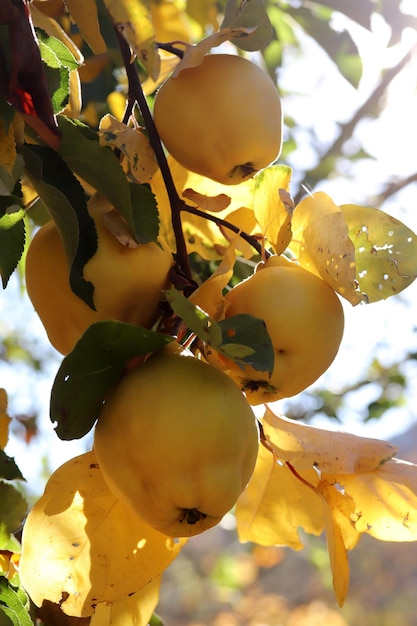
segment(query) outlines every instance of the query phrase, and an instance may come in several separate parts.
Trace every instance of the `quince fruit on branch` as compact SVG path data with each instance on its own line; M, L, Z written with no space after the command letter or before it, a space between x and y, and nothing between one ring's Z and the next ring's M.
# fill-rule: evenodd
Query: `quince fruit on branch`
M201 64L191 67L186 67L166 80L156 94L154 105L154 119L159 134L168 151L184 168L224 184L238 184L272 163L280 154L282 142L282 115L280 98L276 87L267 73L247 59L238 56L225 54L211 54L205 56Z
M94 284L94 301L96 312L92 309L72 291L69 281L69 269L66 255L58 229L53 220L42 226L31 241L26 258L26 287L30 299L44 326L51 344L62 354L69 353L86 329L94 322L107 319L112 319L150 328L159 315L158 303L163 299L161 291L169 286L168 274L173 263L171 254L154 243L143 244L132 248L124 245L104 226L103 217L108 210L108 205L96 203L93 209L89 208L97 229L98 243L97 251L84 267L84 278Z
M344 332L344 315L341 303L336 293L325 281L294 263L277 257L272 257L264 264L260 264L256 272L230 290L226 296L226 318L244 313L264 320L274 348L274 367L271 375L248 366L242 367L207 346L205 356L209 363L225 371L245 393L250 404L255 405L271 402L297 394L309 386L327 370L337 354Z
M94 449L104 477L114 494L137 513L144 521L157 530L172 537L185 537L198 534L217 524L234 505L247 484L253 472L258 450L258 432L256 418L244 396L232 380L220 371L195 358L162 351L149 358L146 362L127 374L108 397L95 428Z

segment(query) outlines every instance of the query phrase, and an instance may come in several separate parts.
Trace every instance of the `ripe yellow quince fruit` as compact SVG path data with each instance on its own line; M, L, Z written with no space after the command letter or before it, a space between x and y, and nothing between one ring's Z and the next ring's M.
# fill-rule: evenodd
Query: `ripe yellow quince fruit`
M103 215L110 209L106 203L95 203L90 211L96 225L98 240L98 250L85 266L83 276L94 285L95 312L73 292L70 286L68 262L59 232L53 221L48 222L39 229L30 243L26 259L25 275L28 295L44 326L51 344L62 354L68 354L84 332L92 323L100 320L111 319L130 323L149 328L156 320L159 314L158 303L163 299L161 291L169 286L169 272L173 263L171 254L153 242L133 248L122 245L107 229L103 223Z
M184 69L164 82L156 94L154 105L154 119L160 138L173 157L185 168L224 184L238 184L269 165L279 157L282 143L282 115L280 98L275 85L266 72L245 58L226 54L211 54L205 56L200 65Z
M164 534L175 537L186 537L200 533L217 524L234 505L247 484L254 469L258 448L258 430L255 416L245 397L231 379L217 369L193 357L182 356L166 350L156 354L125 376L106 400L95 429L94 449L104 477L116 497L129 506L148 524Z
M271 402L292 396L307 388L326 371L336 356L342 339L344 327L344 315L342 306L336 293L325 281L285 258L276 258L262 266L251 276L234 287L226 296L226 318L245 313L264 320L274 348L274 367L271 375L248 366L242 367L206 346L205 356L209 363L225 371L245 393L249 403L253 405Z

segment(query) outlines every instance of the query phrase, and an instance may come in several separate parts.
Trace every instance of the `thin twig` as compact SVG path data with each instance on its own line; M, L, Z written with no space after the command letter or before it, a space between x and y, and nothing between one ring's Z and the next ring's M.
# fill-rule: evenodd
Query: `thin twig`
M156 42L157 47L168 52L173 54L179 57L179 58L183 58L184 54L184 51L174 46L174 44L178 42L173 42L167 43Z
M396 182L388 183L385 188L378 196L379 203L387 200L387 199L400 191L410 184L417 182L417 172Z
M263 255L267 258L272 254L264 248L263 244L259 242L256 238L243 231L237 226L223 219L186 204L184 204L182 211L190 213L216 223L220 227L228 229L233 231L253 247L261 256Z

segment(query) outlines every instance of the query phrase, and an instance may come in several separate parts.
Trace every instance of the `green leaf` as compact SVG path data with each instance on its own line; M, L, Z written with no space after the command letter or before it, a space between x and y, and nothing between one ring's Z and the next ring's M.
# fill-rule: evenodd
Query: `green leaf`
M54 114L58 114L62 112L68 104L69 98L69 72L68 68L62 66L54 67L46 63L44 69L45 76L49 91L51 95L51 101ZM49 61L52 65L54 58L58 62L53 52L48 48L50 55ZM41 44L44 49L46 47Z
M33 622L28 612L29 602L27 597L23 590L14 588L7 580L5 577L0 577L0 626L4 626L9 623L15 626L33 626ZM9 619L9 622L3 620L1 612Z
M13 177L3 166L0 166L0 196L7 196L11 194L15 184Z
M69 77L70 71L77 68L79 64L68 48L62 42L55 38L49 36L41 29L37 29L38 42L42 60L45 65L44 69L49 91L50 91L54 114L60 113L64 109L68 102L69 96Z
M0 272L3 288L6 288L10 277L16 268L24 250L25 240L25 225L23 220L19 217L18 221L10 227L6 226L8 222L13 219L11 215L5 215L0 221Z
M108 147L100 147L97 134L94 140L90 139L85 133L85 127L81 124L60 116L57 121L62 134L60 153L64 160L73 171L108 199L110 203L123 214L127 207L131 207L131 197L129 184L117 158ZM91 132L87 129L90 136Z
M159 350L173 340L168 336L133 325L115 321L106 321L95 322L84 333L71 353L64 358L56 376L52 389L50 407L50 420L57 423L56 430L57 434L61 439L68 440L80 438L89 432L99 415L105 397L113 385L120 379L127 365L134 357Z
M417 276L417 235L401 222L393 217L378 209L353 205L341 205L342 210L349 229L349 237L353 243L355 248L356 277L361 291L365 294L367 302L375 302L399 293L411 284Z
M181 318L188 328L194 332L202 341L213 346L220 346L222 343L222 332L217 322L216 322L201 309L195 305L189 300L179 291L174 288L163 291L168 302L176 314Z
M123 215L131 229L137 242L143 244L151 242L156 242L159 234L159 216L156 199L154 195L148 186L143 184L130 183L130 188L131 206L126 206Z
M4 167L0 165L0 198L3 202L3 198L6 197L12 196L16 194L16 188L22 175L24 167L24 163L23 159L21 155L17 154L13 165L11 173ZM22 204L19 202L19 206Z
M7 215L11 215L3 223L3 228L7 228L12 226L20 220L25 213L23 206L23 202L21 197L16 195L8 195L0 196L0 219L7 214ZM20 209L22 210L17 216L17 214Z
M157 48L155 44L155 34L150 9L150 0L136 0L133 2L130 0L104 0L104 4L112 18L113 22L123 34L133 52L135 53L138 59L144 66L150 77L154 80L158 78L160 67L160 59Z
M20 205L12 204L7 207L7 211L0 218L0 229L5 230L9 230L15 226L18 223L23 220L25 215L25 211L18 206ZM13 196L6 197L12 201ZM1 200L0 203L1 206Z
M86 200L83 189L78 181L59 154L47 147L32 145L26 145L22 149L27 175L34 188L47 207L55 222L61 234L70 267L70 282L72 290L94 310L93 294L94 286L83 278L83 270L84 266L97 250L97 237L94 222L88 213Z
M175 289L163 291L166 298L174 311L195 334L205 343L211 346L228 358L241 365L249 365L260 371L272 372L274 363L274 350L264 321L247 314L242 314L217 322L212 319L203 311Z
M4 550L12 552L20 553L21 551L21 544L13 534L10 534L8 538L6 538L6 540L1 541L0 546L0 550Z
M343 14L360 25L369 30L371 29L371 17L376 9L375 3L371 0L351 0L347 3L346 0L314 0L315 4L323 5Z
M10 609L1 603L1 595L0 596L0 626L15 626L15 622L11 619L14 617L12 609ZM12 616L8 617L10 612L12 613ZM1 594L1 590L0 593Z
M274 349L264 321L260 319L247 314L240 314L221 321L218 323L222 333L222 344L218 347L218 351L228 358L233 360L240 365L249 365L257 370L272 373L274 362Z
M56 38L47 34L44 30L37 28L36 30L38 42L41 42L53 52L58 64L56 67L63 66L71 70L77 69L80 65L72 53L63 42ZM42 54L42 48L41 50L41 56Z
M8 541L10 534L20 528L26 515L28 506L26 501L22 495L12 484L0 480L0 545Z
M231 42L244 51L256 51L265 47L271 39L272 35L272 26L263 0L228 0L225 7L224 18L220 28L255 28L255 32L248 37L238 37L231 40Z
M0 478L5 478L3 479L10 480L18 479L25 480L19 469L13 458L8 456L4 451L5 450L0 449Z

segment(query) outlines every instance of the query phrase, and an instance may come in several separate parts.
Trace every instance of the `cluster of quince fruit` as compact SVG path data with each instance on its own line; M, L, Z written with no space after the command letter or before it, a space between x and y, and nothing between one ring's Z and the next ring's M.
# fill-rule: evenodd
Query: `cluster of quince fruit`
M231 288L225 296L225 317L246 313L263 320L274 347L274 366L271 375L237 364L207 345L196 355L176 344L149 356L127 372L107 397L95 428L94 450L104 478L112 492L153 528L171 537L188 537L216 525L233 506L251 478L257 457L260 433L252 406L295 395L315 381L331 365L342 339L344 319L342 306L336 293L326 282L281 255L263 259L250 277ZM160 88L155 99L154 120L161 139L166 148L183 167L225 184L237 185L278 158L281 148L282 121L281 104L275 85L264 71L240 56L208 54L200 64L169 78ZM84 267L84 278L94 284L94 311L71 291L66 254L54 221L41 227L30 244L26 261L26 289L54 347L64 355L70 352L85 330L95 321L112 319L157 329L163 292L171 283L170 272L174 262L171 251L156 242L126 248L106 227L106 216L114 209L102 198L92 197L88 209L95 223L99 249Z

